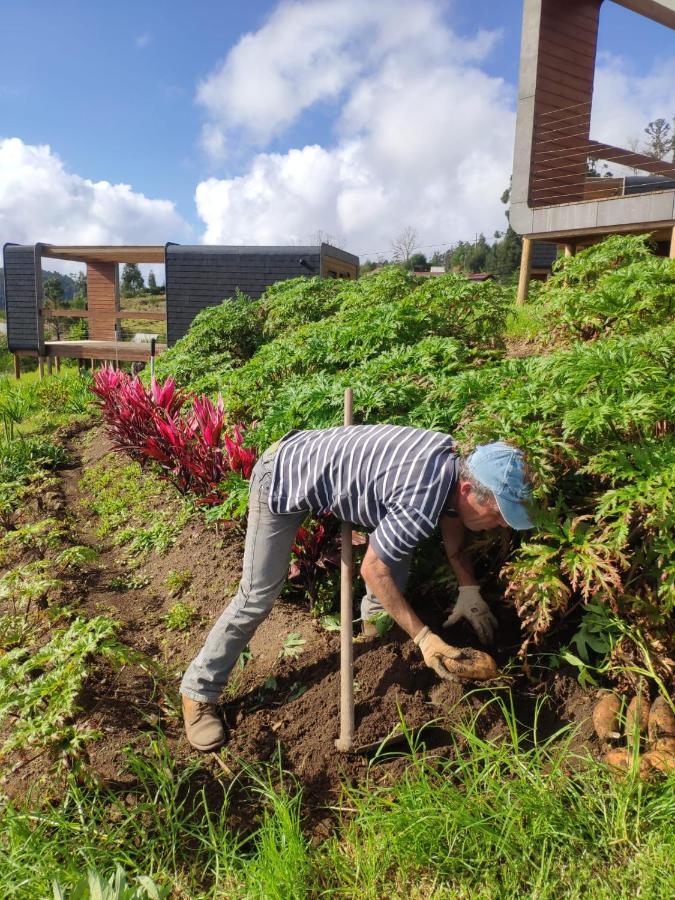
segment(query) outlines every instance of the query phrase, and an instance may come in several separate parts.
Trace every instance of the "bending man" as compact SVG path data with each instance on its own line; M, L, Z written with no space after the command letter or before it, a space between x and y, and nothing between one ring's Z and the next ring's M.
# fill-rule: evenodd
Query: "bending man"
M308 513L331 513L341 520L358 524L371 532L361 571L368 590L360 606L364 626L378 611L385 610L418 645L427 664L443 677L481 680L497 674L494 662L486 653L453 648L427 628L403 597L413 549L440 525L446 552L459 584L459 598L446 625L465 617L484 644L492 639L496 620L482 599L469 560L463 550L466 529L475 531L497 527L528 528L533 527L526 506L531 496L520 451L500 441L482 446L465 459L460 458L449 434L395 425L359 425L290 433L262 454L251 475L248 521L242 576L236 595L211 630L202 649L186 671L181 684L186 735L193 748L210 752L225 741L225 731L216 706L233 666L280 594L287 576L294 536Z

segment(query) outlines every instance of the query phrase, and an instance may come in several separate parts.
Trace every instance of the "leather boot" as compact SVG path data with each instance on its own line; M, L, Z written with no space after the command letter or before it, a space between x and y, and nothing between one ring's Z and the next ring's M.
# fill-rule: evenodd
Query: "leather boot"
M203 752L208 752L216 750L225 742L226 737L224 725L217 711L216 705L211 703L193 700L182 694L182 708L186 735L189 742L192 747Z

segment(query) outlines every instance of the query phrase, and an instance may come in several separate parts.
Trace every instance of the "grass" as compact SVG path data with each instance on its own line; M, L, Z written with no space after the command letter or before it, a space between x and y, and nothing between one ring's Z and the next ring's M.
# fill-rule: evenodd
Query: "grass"
M128 755L128 767L136 786L120 795L104 788L72 784L62 799L40 810L7 803L0 813L0 845L5 860L0 875L0 894L15 897L48 896L53 878L67 889L91 869L107 880L121 865L131 885L140 876L148 876L179 898L243 897L254 898L361 897L497 898L597 898L668 897L675 877L675 837L671 829L675 808L675 778L645 785L632 777L617 782L600 763L573 757L569 732L552 741L520 736L509 702L497 699L507 723L507 737L499 744L478 739L470 725L459 729L456 759L435 759L412 747L411 762L401 779L381 787L373 780L360 789L347 790L334 812L339 829L318 843L303 833L303 799L295 783L278 768L247 769L243 777L260 812L252 832L242 836L229 826L230 800L225 786L222 799L207 803L199 759L182 769L161 739L152 739L145 755Z

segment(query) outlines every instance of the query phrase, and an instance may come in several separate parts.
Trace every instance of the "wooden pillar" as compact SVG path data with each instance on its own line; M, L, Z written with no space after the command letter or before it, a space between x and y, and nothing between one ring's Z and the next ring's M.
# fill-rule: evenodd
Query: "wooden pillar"
M520 270L517 294L517 304L520 305L524 304L527 298L531 272L531 266L533 242L530 238L523 237Z
M14 370L15 380L19 380L21 376L21 363L20 358L18 354L14 354Z
M671 233L670 250L669 254L671 259L675 259L675 225L673 225Z
M53 375L53 359L50 355L47 358L47 370L49 375Z
M42 380L44 379L44 363L45 357L40 355L38 358L39 379Z
M58 356L55 357L55 361L56 373L60 372L61 366L61 358Z
M567 242L564 246L564 253L565 257L570 257L575 255L576 249L576 245Z

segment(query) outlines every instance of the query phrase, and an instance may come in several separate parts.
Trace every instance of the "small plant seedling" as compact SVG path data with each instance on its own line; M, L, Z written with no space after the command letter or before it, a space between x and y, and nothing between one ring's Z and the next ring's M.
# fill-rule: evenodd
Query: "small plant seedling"
M173 570L169 572L164 581L170 597L178 597L188 589L193 579L192 573L187 570Z
M307 686L299 682L294 682L292 685L286 700L286 702L292 702L300 697L308 690Z
M83 545L73 545L65 549L58 554L55 561L58 566L65 569L74 569L79 568L93 561L98 555L98 551L94 548Z
M329 614L320 617L319 623L323 629L329 632L340 632L340 622L339 615L335 614Z
M145 587L149 584L151 579L147 576L135 575L132 573L126 573L126 574L115 576L108 582L108 589L119 592L123 592L141 589Z
M197 612L196 608L189 604L180 601L173 604L163 619L167 629L174 631L183 631L187 630L197 617Z
M390 615L383 611L382 611L375 614L375 615L368 619L368 622L374 624L377 631L378 637L382 637L390 631L394 624L394 621Z
M300 656L303 651L306 640L298 633L289 633L284 642L283 646L279 652L278 658L296 658Z

